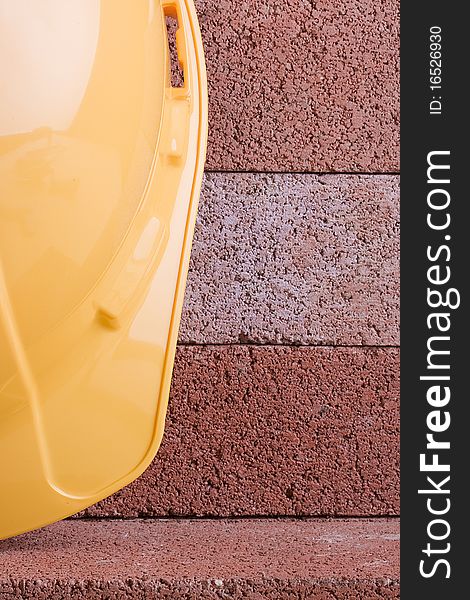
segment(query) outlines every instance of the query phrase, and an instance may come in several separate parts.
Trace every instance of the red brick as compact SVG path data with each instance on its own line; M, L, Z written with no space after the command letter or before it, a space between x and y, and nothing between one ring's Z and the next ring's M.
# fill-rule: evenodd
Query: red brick
M11 540L0 542L0 598L107 600L166 598L173 599L269 598L280 600L287 598L330 600L371 600L399 598L399 525L397 521L382 520L324 521L311 520L297 521L284 520L202 521L148 521L68 521Z
M399 514L399 353L397 349L225 346L199 347L178 347L168 420L162 448L150 468L133 484L85 512L90 516L160 516L313 515L378 516Z
M317 2L302 0L260 0L256 2L235 0L196 0L203 33L208 72L210 103L209 145L207 168L218 170L250 170L330 172L397 172L399 165L399 0L324 0Z
M243 342L318 345L394 345L399 344L399 183L398 176L234 174L206 174L196 229L180 334L181 343L234 343Z

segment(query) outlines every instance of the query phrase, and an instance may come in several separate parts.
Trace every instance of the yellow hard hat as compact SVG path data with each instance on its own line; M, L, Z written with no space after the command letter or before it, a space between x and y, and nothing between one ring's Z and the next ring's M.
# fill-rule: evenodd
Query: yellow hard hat
M152 461L161 441L205 153L207 129L207 90L202 45L192 0L17 0L0 4L0 539L62 519L108 496L138 477ZM172 86L166 17L177 18L176 43L184 80L181 86Z

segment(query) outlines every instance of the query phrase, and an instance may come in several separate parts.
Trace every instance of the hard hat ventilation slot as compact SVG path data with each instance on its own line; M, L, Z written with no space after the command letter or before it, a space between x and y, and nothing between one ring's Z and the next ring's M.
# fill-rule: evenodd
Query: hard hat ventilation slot
M172 88L184 88L184 70L183 65L180 59L181 51L178 47L179 37L178 20L177 21L176 10L174 15L168 14L169 10L165 10L165 18L169 48L170 68L170 79Z

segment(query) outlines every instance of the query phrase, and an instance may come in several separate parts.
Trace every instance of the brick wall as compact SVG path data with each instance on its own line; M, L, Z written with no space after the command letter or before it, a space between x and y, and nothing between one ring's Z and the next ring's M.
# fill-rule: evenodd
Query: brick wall
M399 506L398 380L399 376L398 258L398 3L394 0L305 0L197 1L204 39L210 90L210 128L207 168L196 230L166 430L163 446L150 469L135 483L85 513L94 516L165 516L304 515L365 516L398 515Z

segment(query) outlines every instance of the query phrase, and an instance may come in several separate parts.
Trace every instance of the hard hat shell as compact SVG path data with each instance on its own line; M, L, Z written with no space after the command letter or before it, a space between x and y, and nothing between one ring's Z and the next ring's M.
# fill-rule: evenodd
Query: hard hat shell
M202 45L192 0L18 0L0 3L0 394L0 539L67 517L122 488L142 473L154 456L161 441L205 153L207 128L207 91ZM176 44L185 79L181 87L171 86L170 57L165 17L177 17Z

